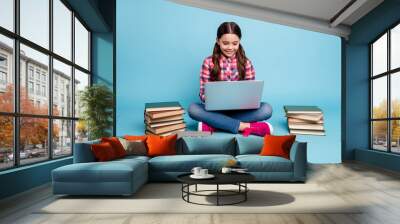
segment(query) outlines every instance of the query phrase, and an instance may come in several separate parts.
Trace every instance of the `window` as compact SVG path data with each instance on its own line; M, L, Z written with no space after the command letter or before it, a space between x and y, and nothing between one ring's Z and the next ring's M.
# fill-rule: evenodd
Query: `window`
M86 125L78 120L80 113L74 113L79 96L75 96L84 86L88 86L91 74L90 67L90 32L87 27L78 17L66 1L58 0L0 0L0 56L0 170L10 169L29 164L41 162L66 156L72 156L73 146L77 135L80 139L87 139ZM19 82L19 86L15 89L15 77ZM14 20L20 22L14 24ZM19 96L16 100L13 96ZM13 59L18 57L19 61Z
M22 36L43 47L47 49L49 48L49 0L20 0L20 32Z
M34 78L34 76L33 67L31 66L29 66L29 71L28 72L30 81L31 80L35 79Z
M34 92L34 86L33 82L29 81L31 82L28 82L28 90L29 94L33 94Z
M7 112L9 113L14 111L14 83L12 82L14 74L13 70L13 66L7 64L11 64L13 56L14 46L13 40L0 33L0 92L0 112ZM0 149L2 148L2 144L0 141ZM2 19L2 15L0 15L0 20ZM0 3L0 7L1 7L3 3ZM0 170L2 166L0 165ZM1 165L1 161L0 159L0 163ZM8 134L11 135L11 133ZM1 135L0 138L1 140Z
M86 69L90 68L89 67L89 33L87 30L80 21L76 18L75 19L75 41L76 39L75 46L75 63Z
M370 77L371 87L371 113L370 117L371 127L371 142L370 144L372 149L394 153L400 153L400 23L398 25L388 30L370 45L371 59L371 73Z
M67 59L71 61L71 55L72 41L71 43L72 35L72 25L71 21L72 17L72 12L59 0L53 0L53 19L54 27L53 32L54 40L53 38L54 44L54 52Z
M5 72L1 71L0 72L0 84L5 85L6 85L7 81L7 74Z
M1 0L0 3L0 7L1 11L0 16L0 26L11 31L15 30L14 29L13 16L14 18L14 0Z
M46 86L41 85L43 86L42 87L41 92L42 96L46 97Z
M0 67L6 68L7 66L7 57L4 55L0 55Z

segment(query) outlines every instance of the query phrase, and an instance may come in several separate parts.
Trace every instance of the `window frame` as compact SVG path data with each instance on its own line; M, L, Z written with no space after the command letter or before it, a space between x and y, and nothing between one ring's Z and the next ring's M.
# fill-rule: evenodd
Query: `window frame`
M391 83L392 76L399 72L400 72L400 67L391 69L391 30L397 26L400 26L400 21L397 21L388 28L374 39L368 44L369 50L369 100L369 150L384 152L398 155L400 152L392 152L392 136L391 134L392 130L392 121L400 120L400 117L392 117L392 114ZM373 118L373 82L374 80L382 77L386 77L387 93L387 104L386 106L387 114L386 118ZM382 73L374 75L373 72L373 44L386 34L387 36L387 64L386 71ZM381 150L374 148L373 123L375 121L387 121L386 127L387 125L386 151Z
M53 59L57 60L71 67L71 83L75 83L75 68L89 76L89 81L88 86L92 85L91 51L92 47L91 43L92 31L75 10L64 0L59 0L71 13L70 24L71 22L71 58L67 59L53 51L53 33L54 31L53 26L54 22L53 11L53 0L48 0L49 4L49 45L48 49L27 39L20 35L20 0L13 0L14 19L14 30L12 31L0 26L0 35L13 39L13 62L11 71L14 79L14 108L13 112L0 112L0 116L11 116L13 120L13 149L14 157L13 166L10 167L0 168L0 172L17 168L45 162L52 160L56 160L68 157L73 156L75 139L75 126L80 117L75 117L75 109L73 106L71 116L59 116L53 115ZM48 56L49 61L48 66L48 79L45 93L48 97L48 106L49 110L46 115L20 113L20 106L20 45L22 44ZM47 119L48 125L47 147L48 153L47 157L40 161L31 163L21 164L19 146L20 148L20 118L43 118ZM59 156L54 156L53 137L53 122L57 120L62 120L71 121L71 154ZM89 61L88 70L75 63L75 18L81 23L88 32L88 63ZM30 74L26 73L26 81L32 80L35 86L36 82L36 68L33 71L33 79L30 79ZM75 85L72 85L71 89L72 97L71 102L74 106L75 100ZM40 71L38 83L42 83ZM27 72L30 67L27 63Z

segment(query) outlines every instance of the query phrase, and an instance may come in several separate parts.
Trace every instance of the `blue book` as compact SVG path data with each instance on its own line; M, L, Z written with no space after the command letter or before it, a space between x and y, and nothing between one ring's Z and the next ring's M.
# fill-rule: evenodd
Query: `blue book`
M284 109L286 113L299 113L312 114L316 113L317 114L321 114L322 112L322 110L316 106L295 106L289 105L291 106L284 106Z
M182 108L179 102L174 101L172 102L159 102L145 103L145 112L152 112L163 111L174 110L178 110L182 109Z

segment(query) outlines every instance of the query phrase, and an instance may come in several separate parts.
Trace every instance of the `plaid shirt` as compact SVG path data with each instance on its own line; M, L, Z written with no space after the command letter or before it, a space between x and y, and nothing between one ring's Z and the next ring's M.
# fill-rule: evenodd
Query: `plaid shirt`
M220 68L219 81L239 81L239 73L237 67L237 61L236 57L231 58L227 58L222 55L219 60ZM212 69L214 68L214 64L212 60L212 56L208 56L204 61L202 65L200 76L200 91L199 95L202 102L205 102L204 87L205 83L210 81L211 77ZM250 60L247 60L245 68L245 80L255 80L255 71L253 66Z

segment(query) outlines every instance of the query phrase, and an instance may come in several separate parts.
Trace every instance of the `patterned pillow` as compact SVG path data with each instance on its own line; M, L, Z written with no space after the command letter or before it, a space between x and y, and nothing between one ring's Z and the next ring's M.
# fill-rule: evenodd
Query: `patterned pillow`
M147 149L144 141L140 140L127 140L123 138L119 138L120 141L122 145L125 150L127 155L131 155L146 156L147 154Z

